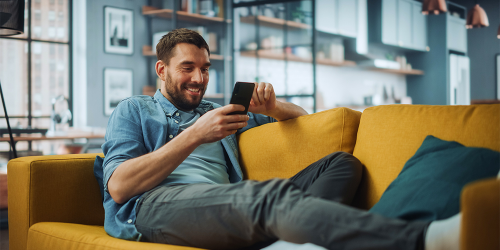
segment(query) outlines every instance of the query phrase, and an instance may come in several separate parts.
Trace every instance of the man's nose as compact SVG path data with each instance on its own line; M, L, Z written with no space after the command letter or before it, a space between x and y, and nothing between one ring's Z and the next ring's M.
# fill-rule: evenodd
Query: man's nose
M201 71L201 69L196 69L195 71L194 69L193 75L191 80L192 82L201 83L203 82L203 75Z

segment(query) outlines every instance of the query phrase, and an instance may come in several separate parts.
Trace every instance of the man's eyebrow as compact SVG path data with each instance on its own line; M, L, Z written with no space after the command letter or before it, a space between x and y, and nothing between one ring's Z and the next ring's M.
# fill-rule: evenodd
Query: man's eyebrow
M183 61L179 64L184 65L189 65L196 64L192 61Z
M193 65L196 63L192 61L183 61L179 64L184 65ZM204 64L205 67L209 67L212 65L210 64L212 63L208 62Z

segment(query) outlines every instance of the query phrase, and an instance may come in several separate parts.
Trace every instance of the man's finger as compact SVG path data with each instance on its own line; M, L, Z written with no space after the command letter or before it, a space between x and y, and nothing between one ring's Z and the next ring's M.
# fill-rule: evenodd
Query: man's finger
M233 112L238 111L244 111L245 109L246 108L242 105L238 104L230 104L221 108L221 113L224 115L226 115Z
M273 88L271 84L267 84L265 89L265 93L264 95L265 101L268 101L270 97L272 92L274 91Z
M257 93L257 86L254 90L251 101L255 106L259 106L260 104L259 99Z
M265 83L263 82L261 82L258 87L257 90L257 95L259 99L259 101L261 104L265 103L264 93L265 87Z
M225 117L225 121L228 123L243 122L245 122L249 120L249 117L246 115L229 115Z

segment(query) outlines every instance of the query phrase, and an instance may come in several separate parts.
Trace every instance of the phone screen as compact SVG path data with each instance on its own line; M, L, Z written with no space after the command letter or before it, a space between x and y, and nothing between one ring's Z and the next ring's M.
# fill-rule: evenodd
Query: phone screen
M230 104L239 104L244 106L246 110L242 111L239 111L230 113L230 115L235 114L247 114L251 99L254 91L255 85L254 83L246 82L236 82L236 83L233 90L232 96L230 102Z

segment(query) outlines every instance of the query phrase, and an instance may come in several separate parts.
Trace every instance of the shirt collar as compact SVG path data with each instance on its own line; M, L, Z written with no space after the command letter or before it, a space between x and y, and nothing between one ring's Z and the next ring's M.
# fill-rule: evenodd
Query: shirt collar
M154 95L154 99L158 102L166 113L167 116L172 116L179 110L162 94L159 88ZM202 100L200 104L196 109L198 112L201 111L201 113L205 113L214 108L212 103L204 100Z

